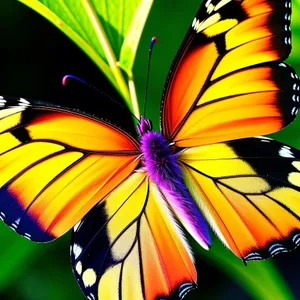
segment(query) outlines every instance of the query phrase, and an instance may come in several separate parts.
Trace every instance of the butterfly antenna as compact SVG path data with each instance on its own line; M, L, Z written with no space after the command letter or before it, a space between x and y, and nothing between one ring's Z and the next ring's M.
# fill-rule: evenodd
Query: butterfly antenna
M102 95L104 96L111 101L117 104L122 108L130 112L130 113L139 123L139 119L133 114L129 111L127 107L126 107L121 103L115 100L111 97L102 91L100 90L96 87L88 83L84 80L73 75L69 74L68 74L64 76L62 80L62 85L66 86L67 82L68 79L72 79L80 82L92 89L98 92Z
M146 115L146 107L148 95L149 78L150 76L150 68L151 60L152 50L155 43L158 43L158 41L157 37L152 37L151 41L150 42L148 57L147 75L146 80L146 88L145 92L144 107L144 118Z
M70 77L71 78L84 84L97 90L94 86L92 86L82 79L79 78L73 75L69 74L68 74L64 76L62 80L62 85L66 86L67 85L67 81Z

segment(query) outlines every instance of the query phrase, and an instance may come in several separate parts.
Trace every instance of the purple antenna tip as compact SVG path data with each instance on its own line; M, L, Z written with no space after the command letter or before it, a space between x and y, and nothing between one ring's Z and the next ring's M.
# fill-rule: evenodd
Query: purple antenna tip
M65 75L62 80L62 85L66 86L66 82L68 77L69 77L69 75Z
M83 84L87 84L85 81L73 75L67 74L69 75L65 75L62 80L62 83L65 87L67 83L67 79L70 78L71 78L78 81L82 82Z
M156 38L158 37L153 36L155 37L152 37L150 44L149 50L151 51L153 47L154 43L159 43L158 39Z

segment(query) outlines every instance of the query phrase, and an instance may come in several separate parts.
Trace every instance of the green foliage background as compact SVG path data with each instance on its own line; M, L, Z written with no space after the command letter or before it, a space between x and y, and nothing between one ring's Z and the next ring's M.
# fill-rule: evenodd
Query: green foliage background
M199 277L199 289L189 294L185 299L296 299L300 298L300 292L297 283L300 277L300 253L299 249L294 252L266 262L253 263L246 267L215 239L211 251L207 252L193 244L197 258L197 265ZM54 243L46 244L35 244L18 236L1 223L0 228L0 299L34 300L71 299L84 299L73 277L69 260L69 247L70 235L68 234ZM152 64L147 111L147 117L152 119L155 129L159 129L159 116L161 95L164 83L169 67L186 31L200 4L201 0L176 1L168 0L155 0L149 16L137 52L133 73L138 98L141 104L144 96L149 41L154 34L161 42L155 46ZM23 56L21 42L28 43L38 34L39 28L33 27L26 38L18 36L18 28L25 25L30 27L32 20L36 18L33 24L40 24L47 27L51 31L51 36L44 36L42 41L35 43L33 51L42 52L47 47L59 49L63 45L57 44L56 37L62 40L67 38L62 36L53 25L47 24L46 20L31 11L21 3L8 0L2 0L0 4L0 11L2 18L0 22L0 37L3 35L0 62L3 66L0 84L0 93L25 96L34 90L43 88L42 78L37 79L29 68L35 69L34 65L26 65L26 59L15 58L21 63L12 63L11 67L12 71L7 73L3 72L5 58L11 55L9 46L20 50L17 55ZM300 73L300 4L294 1L292 18L293 48L292 54L289 59L289 63ZM274 137L300 149L300 117L292 125L278 133ZM94 83L101 89L107 88L107 83L103 84L103 75L93 70L95 77ZM46 63L48 58L46 53L41 53L32 64ZM87 70L91 70L89 59L80 57L86 65ZM57 84L54 80L45 85L48 89ZM76 60L71 69L76 70ZM74 52L79 51L74 45ZM56 68L60 68L59 60ZM51 101L51 99L40 99ZM48 94L52 96L50 90Z

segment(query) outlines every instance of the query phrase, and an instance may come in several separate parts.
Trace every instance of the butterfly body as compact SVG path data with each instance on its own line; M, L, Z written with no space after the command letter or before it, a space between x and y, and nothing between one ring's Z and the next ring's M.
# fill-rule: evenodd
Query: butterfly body
M166 140L161 133L152 131L147 126L147 130L141 131L141 150L143 154L143 164L149 176L156 184L161 184L167 188L168 176L175 177L180 177L180 168L177 161L176 156L172 151ZM143 126L142 123L150 120L142 119L140 128Z
M191 234L204 248L208 248L210 244L210 238L208 229L205 221L197 206L195 204L184 182L180 165L178 159L178 154L172 151L171 146L160 132L151 131L151 124L150 120L144 119L142 116L138 129L141 135L141 149L143 157L142 161L145 169L149 177L159 188L164 196L165 199L177 214L178 218L185 224L186 228Z

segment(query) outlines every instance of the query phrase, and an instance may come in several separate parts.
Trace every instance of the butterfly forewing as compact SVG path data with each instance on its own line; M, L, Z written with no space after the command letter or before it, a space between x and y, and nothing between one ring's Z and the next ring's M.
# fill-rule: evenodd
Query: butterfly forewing
M47 104L30 102L21 98L2 97L0 111L0 167L1 171L0 180L0 217L17 232L34 241L48 241L60 236L75 225L88 211L132 172L138 163L138 142L131 138L127 133L108 123L78 112L64 109Z
M254 260L265 259L278 253L290 251L300 244L300 151L265 137L258 137L233 141L205 146L195 147L184 150L179 156L184 172L187 186L212 227L223 242L228 247L238 256L245 260Z
M294 120L299 108L299 83L298 78L292 68L280 62L288 57L291 50L291 38L290 25L291 5L290 1L276 1L266 0L258 1L248 0L214 1L208 0L203 3L194 19L171 68L171 74L167 80L163 97L161 126L164 134L169 140L175 142L178 147L186 147L195 146L274 132L279 130Z

